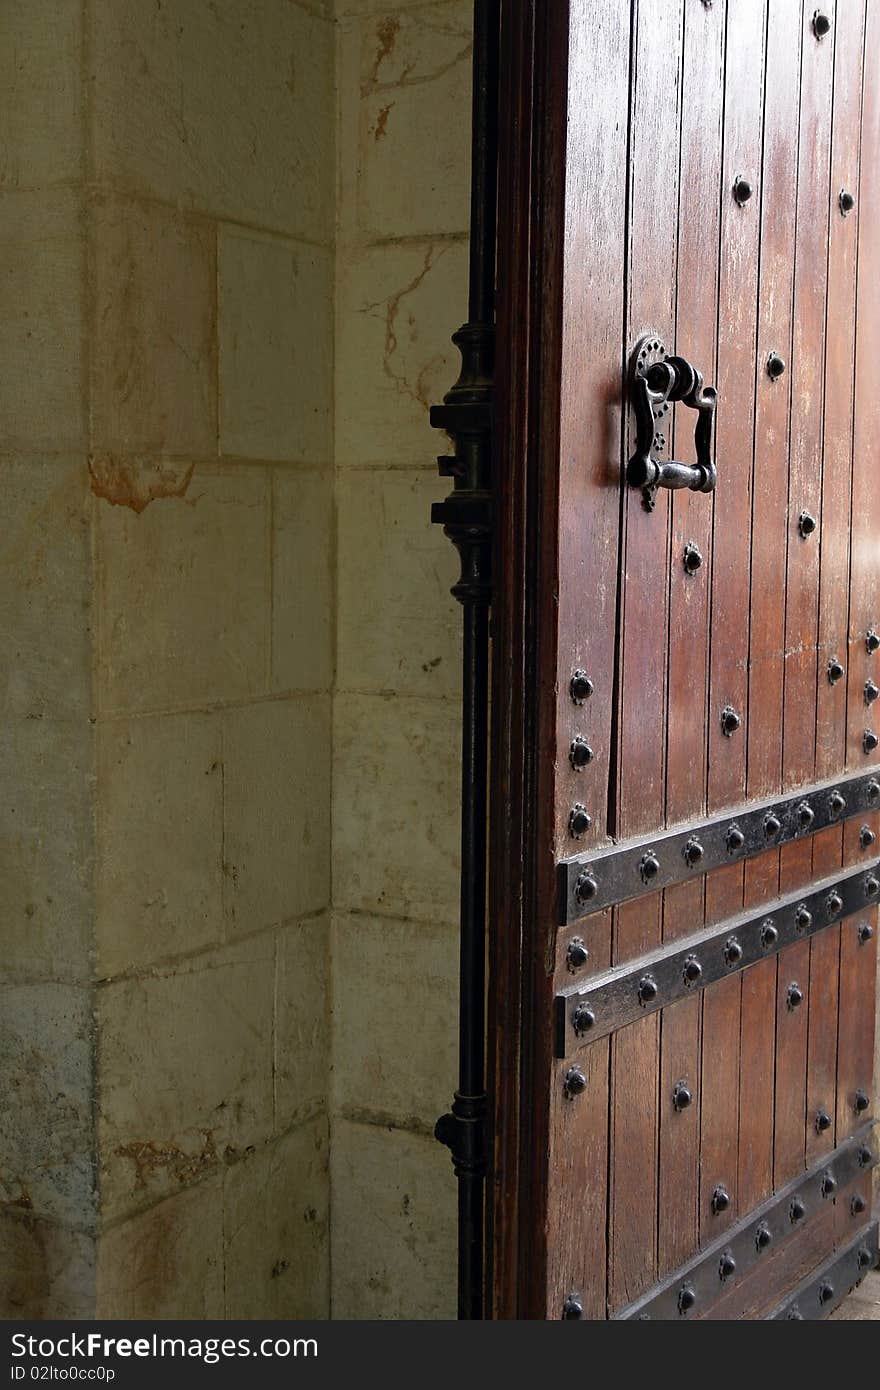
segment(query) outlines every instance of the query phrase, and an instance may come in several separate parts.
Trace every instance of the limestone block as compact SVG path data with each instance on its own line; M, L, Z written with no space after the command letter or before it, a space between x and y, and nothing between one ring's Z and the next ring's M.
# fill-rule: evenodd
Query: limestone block
M338 465L375 463L426 466L448 448L445 435L429 427L429 405L439 402L458 376L461 360L449 337L465 320L467 291L467 248L464 241L428 240L422 243L390 244L345 253L339 257L336 293L336 378L343 388L338 391L335 432L336 456Z
M5 980L32 980L42 978L83 980L89 976L93 904L91 882L94 861L92 824L93 786L93 731L85 718L80 721L58 721L47 718L22 718L0 725L0 883L0 946Z
M116 1225L102 1236L99 1249L97 1276L97 1317L104 1319L218 1319L224 1316L223 1275L223 1210L222 1177L217 1174Z
M42 1221L32 1216L3 1211L0 1216L0 1320L61 1320L84 1319L95 1315L95 1250L93 1237L51 1222Z
M229 1168L224 1183L226 1286L226 1317L236 1319L320 1319L329 1317L329 1188L327 1119L322 1115Z
M329 464L332 448L332 256L328 250L222 226L219 235L220 445L221 453L263 459Z
M92 326L92 446L99 456L109 453L113 458L159 452L188 457L217 453L216 347L216 248L213 227L165 207L97 195L91 205L90 226L95 285L95 305Z
M85 717L91 709L91 660L89 634L91 615L91 568L88 497L88 475L85 460L7 460L2 466L3 494L3 525L0 531L0 627L4 641L4 659L0 684L0 709L5 717Z
M273 570L272 605L272 689L277 690L329 690L333 677L334 596L333 477L329 470L317 473L277 469L274 473L272 560Z
M101 479L92 478L99 497L96 510L100 619L100 642L97 677L103 707L119 711L157 710L243 698L264 692L267 680L269 607L268 590L269 483L265 470L239 468L214 471L182 466L132 473L119 501ZM145 502L153 476L167 480L166 491Z
M458 915L459 774L460 712L454 702L340 694L336 699L334 774L334 899L337 906L432 921L454 921Z
M144 5L141 0L96 0L92 49L95 158L98 177L117 186L148 193L175 204L326 242L332 240L334 120L333 29L330 20L292 3L267 5L248 0L176 0L174 5Z
M102 986L98 992L99 1141L102 1175L102 1209L107 1221L219 1171L226 1162L268 1137L272 1126L272 1063L274 940L265 934L243 944L197 957L170 971Z
M41 187L78 178L82 151L82 0L54 0L54 4L4 4L0 9L0 188Z
M338 487L337 595L338 684L342 689L456 697L460 693L461 608L449 592L460 571L456 550L430 518L430 503L445 496L450 486L433 473L394 470L345 470L340 476Z
M246 933L319 911L328 905L330 888L330 702L328 696L308 696L259 703L226 712L224 739L226 917L231 933Z
M3 365L3 408L0 417L0 452L76 451L84 448L86 428L82 345L85 248L81 196L77 190L60 187L51 191L0 192L0 361Z
M98 820L97 897L98 974L103 978L138 969L174 955L198 951L223 939L222 832L223 769L220 715L191 714L106 722L98 731L97 816Z
M330 1057L329 927L327 918L322 916L279 930L278 937L276 980L275 1092L275 1129L282 1132L326 1103Z
M334 1004L334 1106L350 1116L386 1116L398 1123L431 1131L438 1115L449 1106L456 1085L458 1009L458 927L370 917L361 914L335 918L333 938Z
M0 992L0 1095L0 1207L81 1226L91 1219L94 1202L94 1175L92 1157L92 1032L91 999L88 990L56 983L5 986Z
M451 1319L455 1317L456 1287L456 1187L449 1156L433 1138L339 1120L334 1124L332 1156L332 1303L334 1319Z

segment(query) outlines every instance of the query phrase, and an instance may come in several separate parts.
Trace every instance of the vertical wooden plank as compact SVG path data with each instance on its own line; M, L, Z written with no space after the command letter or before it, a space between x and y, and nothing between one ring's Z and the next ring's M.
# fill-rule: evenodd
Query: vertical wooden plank
M720 471L713 512L710 689L708 716L709 810L741 802L746 782L746 729L727 737L722 731L722 710L730 705L744 720L747 696L748 631L742 617L749 607L752 438L754 422L754 361L760 216L756 198L741 205L732 196L734 181L741 175L757 186L760 177L764 66L765 7L750 0L729 0L726 25L724 147L722 167L717 382L720 405L716 444ZM737 1151L741 978L735 976L714 986L704 994L702 1039L700 1227L702 1239L709 1239L734 1218L737 1208ZM742 904L743 878L741 867L710 874L706 886L706 917L716 920L736 910ZM711 1198L720 1184L732 1198L728 1211L716 1215Z
M761 224L752 499L747 744L747 795L754 800L778 792L782 783L784 606L778 599L786 568L790 375L772 379L765 366L772 351L790 361L792 326L792 275L797 193L797 164L792 158L792 136L799 119L801 0L785 0L768 6L766 66L772 77L772 97L768 87L764 118L762 171L759 191ZM773 1085L777 962L774 958L756 965L743 976L742 991L738 1180L740 1212L749 1211L771 1192L773 1172ZM745 902L748 907L772 899L779 890L779 853L775 850L745 865Z
M725 6L685 5L684 17L676 318L676 350L696 364L708 383L715 380L719 214L717 174L721 153ZM685 491L672 494L668 662L666 818L671 825L702 814L706 803L706 711L708 688L709 567L712 509L708 497ZM697 1248L699 1232L699 1155L700 1037L702 1001L696 996L663 1011L661 1018L661 1056L658 1215L658 1279L684 1261ZM669 941L694 929L704 916L704 879L667 889L663 907L663 940ZM674 457L695 462L693 413L680 409L675 417ZM690 1084L696 1103L681 1112L664 1103L682 1078ZM691 573L682 562L687 544L697 547L704 559L703 566Z
M656 331L669 343L673 342L677 229L682 21L682 0L637 0L634 6L633 68L630 152L629 298L625 339L628 352L645 331ZM659 490L654 511L648 511L639 492L628 488L624 500L624 559L618 666L617 830L627 836L663 823L664 800L669 520L669 493ZM656 1279L658 1103L671 1104L671 1098L659 1097L659 1018L655 1014L617 1033L612 1040L611 1093L611 1183L609 1233L609 1304L612 1310L631 1300ZM659 942L661 933L660 895L621 906L614 915L614 961L624 960Z
M537 16L554 31L547 64L556 65L548 81L566 81L565 55L555 48L567 49L568 119L564 135L565 169L558 518L559 536L556 757L554 795L556 856L606 837L614 678L619 526L619 490L608 482L619 477L627 187L627 145L630 84L630 4L611 5L598 18L586 4L575 3ZM565 1068L552 1062L548 1195L546 1316L557 1319L569 1291L581 1294L586 1319L606 1318L606 1265L609 1045L607 1041L581 1059L588 1080L587 1092L573 1100L565 1098L562 1081ZM590 971L611 962L611 913L592 918L578 934L587 940ZM567 756L570 743L577 734L585 735L596 755L588 767L576 773ZM592 823L582 842L572 839L569 817L576 802L587 807ZM587 671L594 691L583 703L575 704L569 687L574 670ZM570 931L557 944L562 976Z
M828 247L827 193L829 175L834 38L818 40L813 30L814 6L803 4L800 114L797 163L798 183L794 264L793 319L784 687L783 780L788 788L816 777L817 639L820 531L806 532L799 521L803 513L820 520L822 500L824 350ZM802 943L780 954L777 970L777 1052L775 1093L774 1180L778 1187L804 1166L806 1153L807 1046L811 1008L811 943ZM806 839L784 848L781 858L781 883L786 892L806 884L815 871L815 844ZM834 866L834 842L839 863L840 831L832 830L818 852L831 855L828 871ZM798 1010L788 1008L788 991L796 983L807 998ZM834 5L829 3L826 12L834 26ZM816 948L819 958L828 953L824 942ZM817 1008L828 998L819 990Z

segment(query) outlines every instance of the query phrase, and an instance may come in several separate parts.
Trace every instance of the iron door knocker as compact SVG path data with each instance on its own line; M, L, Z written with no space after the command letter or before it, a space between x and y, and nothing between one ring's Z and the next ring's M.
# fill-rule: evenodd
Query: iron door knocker
M663 342L658 336L649 334L640 339L633 352L630 363L630 392L636 416L637 431L636 448L627 465L626 476L628 485L642 488L647 509L653 509L657 488L686 489L708 493L716 487L717 471L711 455L712 435L717 398L715 388L704 387L702 374L682 357L667 355ZM696 410L695 441L697 463L693 465L672 460L663 462L652 455L665 447L666 439L658 427L673 402L680 402Z

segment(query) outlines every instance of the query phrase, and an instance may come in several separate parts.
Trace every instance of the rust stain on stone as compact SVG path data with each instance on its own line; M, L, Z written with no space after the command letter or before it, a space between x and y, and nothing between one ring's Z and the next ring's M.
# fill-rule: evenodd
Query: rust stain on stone
M194 474L195 464L184 465L161 462L149 462L107 454L95 454L89 458L90 485L94 495L107 501L112 505L126 507L138 514L142 513L151 503L159 499L184 498Z
M212 1131L204 1131L202 1148L194 1153L188 1153L172 1142L164 1144L153 1141L134 1141L116 1147L115 1152L117 1156L131 1161L135 1168L135 1186L144 1190L158 1174L167 1174L175 1184L182 1186L192 1182L218 1166L221 1160L215 1145Z

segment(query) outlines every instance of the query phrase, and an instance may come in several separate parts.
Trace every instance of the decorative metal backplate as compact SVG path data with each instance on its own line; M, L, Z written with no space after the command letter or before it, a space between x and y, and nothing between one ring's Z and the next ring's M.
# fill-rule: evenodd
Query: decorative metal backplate
M816 832L854 816L880 810L880 780L876 771L859 773L803 788L786 796L750 803L707 819L561 861L559 865L560 925L567 925L604 908L671 885Z
M870 1124L799 1178L793 1180L684 1265L617 1314L618 1320L665 1320L706 1315L714 1304L788 1237L805 1228L832 1201L843 1199L850 1184L878 1163L877 1137ZM864 1231L853 1248L865 1245Z
M837 1252L805 1280L769 1314L766 1320L817 1320L827 1317L878 1263L878 1226L876 1222L867 1228L841 1252Z
M563 1058L601 1037L778 952L875 903L880 893L880 860L841 875L835 875L810 885L809 891L786 895L695 933L613 969L591 977L576 988L556 995L556 1053ZM807 984L791 980L790 985Z

